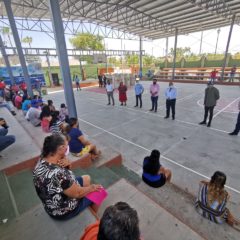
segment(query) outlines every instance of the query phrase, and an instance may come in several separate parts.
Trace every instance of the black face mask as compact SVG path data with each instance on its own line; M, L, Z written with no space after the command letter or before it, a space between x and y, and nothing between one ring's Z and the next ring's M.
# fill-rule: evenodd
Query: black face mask
M157 82L153 82L154 86L156 83Z

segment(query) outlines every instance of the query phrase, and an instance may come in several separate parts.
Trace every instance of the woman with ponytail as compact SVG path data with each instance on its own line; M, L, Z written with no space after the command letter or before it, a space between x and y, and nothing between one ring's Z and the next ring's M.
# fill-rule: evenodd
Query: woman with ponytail
M222 223L226 222L234 227L239 228L239 221L235 219L227 207L226 207L230 197L228 193L224 188L226 181L226 175L222 172L216 171L211 178L210 182L202 181L200 183L198 195L197 199L195 203L196 210L203 216L208 219L216 223L222 224Z
M99 191L103 186L96 184L91 184L90 176L86 175L79 177L75 177L74 173L70 169L71 165L66 157L69 152L68 142L65 137L57 134L45 137L41 157L34 169L33 174L33 181L38 195L42 202L47 213L53 218L60 220L66 220L79 214L79 213L90 205L94 212L97 212L98 206L84 196L92 192Z

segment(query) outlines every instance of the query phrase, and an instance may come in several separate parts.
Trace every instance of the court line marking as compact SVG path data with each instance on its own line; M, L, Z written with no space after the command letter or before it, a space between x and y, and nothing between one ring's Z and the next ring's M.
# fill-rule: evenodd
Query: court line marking
M154 116L160 118L164 119L164 116L156 113L153 113L149 111L139 110L128 107L123 106L125 107L116 106L115 104L114 108L120 108L122 110L126 109L127 110L135 112L142 113L148 115ZM200 126L199 124L186 121L177 119L174 120L174 121L198 127L203 127L205 126ZM226 131L224 130L211 127L210 129L209 127L209 130L225 133L229 133L229 131ZM106 106L101 103L97 102L95 99L91 98L90 98L94 103L94 104L105 107Z
M60 89L62 90L59 90L48 92L48 95L57 93L64 92L64 89ZM95 87L97 86L90 86L86 87L81 87L81 89L86 89ZM77 88L73 88L73 89L75 92Z
M215 114L213 115L213 119L216 117L226 109L234 103L240 99L240 97L237 98L230 103L219 111Z
M225 113L238 114L238 111L224 111ZM204 108L204 105L199 102L203 99L199 99L197 102L198 105L202 108ZM217 112L223 110L221 109L216 109Z
M104 129L105 128L100 127L85 120L80 118L78 118L79 120L96 128L103 131L104 132L128 143L135 146L148 152L151 152L151 150L144 147L138 144L132 142L116 134ZM207 179L209 180L210 178L205 175L194 170L179 163L178 163L171 159L162 155L161 157L170 162L184 169L197 175ZM236 193L240 194L240 191L227 185L225 185L225 187L231 190Z

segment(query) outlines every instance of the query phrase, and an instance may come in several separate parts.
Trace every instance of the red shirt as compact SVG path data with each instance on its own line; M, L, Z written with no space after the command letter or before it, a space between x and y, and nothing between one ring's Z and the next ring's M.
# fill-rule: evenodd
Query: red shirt
M216 76L218 72L216 71L212 71L210 75L211 78L216 78Z
M17 85L13 85L11 89L13 89L11 90L17 93L19 91L19 87Z
M26 83L24 82L22 83L21 83L20 87L22 90L26 90L27 88Z
M0 82L0 88L1 90L5 89L6 86L4 82L2 82L4 81Z

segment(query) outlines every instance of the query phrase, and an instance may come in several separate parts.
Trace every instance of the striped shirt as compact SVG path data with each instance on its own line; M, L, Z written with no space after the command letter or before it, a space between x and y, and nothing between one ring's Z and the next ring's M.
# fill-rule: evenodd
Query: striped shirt
M227 192L225 190L225 196L222 202L217 201L219 200L214 200L214 201L210 203L208 200L208 184L206 183L202 183L201 181L199 189L198 196L195 203L195 207L198 213L202 215L204 217L216 223L222 224L222 223L226 221L227 217L227 209L226 207L228 196Z

